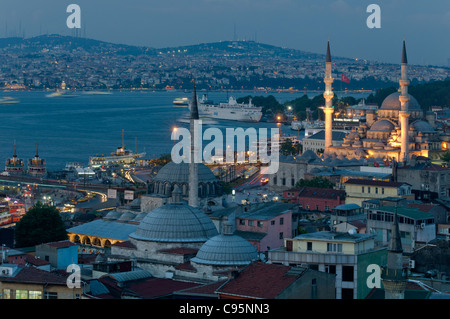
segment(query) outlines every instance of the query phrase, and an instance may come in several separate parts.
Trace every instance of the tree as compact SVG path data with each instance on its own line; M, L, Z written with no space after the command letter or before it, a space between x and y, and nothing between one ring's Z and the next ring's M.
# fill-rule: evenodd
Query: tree
M28 211L16 225L15 230L15 235L16 247L26 247L33 246L44 243L65 240L67 239L67 232L59 212L54 206L44 205L42 203L38 202L35 206Z
M449 163L450 161L450 151L448 151L446 152L440 156L441 160L447 163Z
M336 185L329 180L323 177L317 176L319 177L315 177L311 180L308 180L302 179L296 183L295 187L297 188L304 187L308 187L327 188L332 189Z
M286 139L281 145L280 149L280 153L283 155L294 155L298 154L301 148L301 144L297 143L294 144L290 139Z

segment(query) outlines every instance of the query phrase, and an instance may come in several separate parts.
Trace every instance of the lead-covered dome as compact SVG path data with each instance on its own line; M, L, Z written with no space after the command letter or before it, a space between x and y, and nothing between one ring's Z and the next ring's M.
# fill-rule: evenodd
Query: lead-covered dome
M248 241L240 236L231 233L231 226L227 226L225 233L215 236L203 244L195 256L191 261L196 263L209 265L224 266L237 266L246 265L258 259L258 254L256 248Z
M387 120L380 120L376 122L371 126L370 131L374 131L391 132L395 127L395 126L391 121Z
M165 242L205 242L209 239L218 234L217 230L209 217L200 210L185 204L178 203L174 203L158 207L146 215L141 221L138 227L134 233L130 234L131 238L148 241Z
M153 180L156 181L175 183L183 184L184 183L189 183L189 163L180 162L182 163L169 162L161 168ZM201 182L206 183L211 182L209 183L217 182L217 179L210 169L206 165L202 163L198 163L198 179L199 183Z
M399 98L401 94L400 92L394 92L386 97L383 101L380 110L396 110L400 111L401 109L401 104ZM409 110L421 110L421 108L418 102L412 95L408 94L408 95L410 99L408 107Z
M422 120L418 120L410 124L410 128L411 128L416 131L424 133L434 133L436 132L434 128L427 122Z

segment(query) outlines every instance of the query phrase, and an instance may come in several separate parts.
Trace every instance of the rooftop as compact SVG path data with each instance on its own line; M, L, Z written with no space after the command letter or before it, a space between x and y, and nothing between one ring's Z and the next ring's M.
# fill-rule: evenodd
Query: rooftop
M354 242L354 243L364 241L370 239L375 236L371 234L362 234L358 233L350 234L347 232L319 231L319 232L315 232L302 234L295 237L295 239L309 239L322 241Z
M119 222L115 220L111 220L97 219L97 220L67 229L68 233L72 233L84 235L89 235L98 237L105 238L128 241L128 235L134 232L137 228L138 224L132 224Z
M433 218L435 216L430 213L422 211L418 208L414 207L397 206L380 206L382 207L375 208L375 210L380 211L385 211L395 213L396 211L398 215L401 215L416 220Z
M225 284L216 290L216 293L230 295L253 298L274 299L284 290L304 274L300 272L295 275L290 275L290 271L294 267L281 265L257 262L252 264L251 264L240 271L239 276L226 282Z
M298 197L316 198L320 198L337 199L338 197L342 197L342 199L345 195L345 191L343 190L329 189L325 188L309 187L304 187L296 190L300 191L299 192Z
M345 182L345 184L350 184L363 185L372 186L391 187L399 187L403 185L410 185L410 184L403 182L382 181L377 180L357 179L350 179Z
M337 131L333 131L332 134L332 140L335 141L343 141L343 140L347 133L345 132ZM325 140L325 131L323 130L307 138L309 140Z

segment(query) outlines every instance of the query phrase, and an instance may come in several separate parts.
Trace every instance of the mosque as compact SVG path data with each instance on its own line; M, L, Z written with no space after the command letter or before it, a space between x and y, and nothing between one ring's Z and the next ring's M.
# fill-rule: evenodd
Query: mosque
M366 111L366 121L362 122L344 137L342 145L332 146L332 115L334 111L332 100L334 96L332 89L333 80L331 73L331 60L330 47L328 42L326 58L326 68L324 81L326 85L324 95L326 103L324 108L325 118L325 155L359 159L366 158L373 158L389 161L393 160L407 164L412 156L420 156L429 157L432 152L446 150L448 142L445 135L439 130L435 121L435 115L431 112L424 112L416 99L408 93L409 82L407 75L408 66L405 41L403 41L401 64L400 87L399 91L391 94L385 98L377 113L373 110Z
M259 256L256 247L244 238L234 234L235 218L230 218L219 230L205 212L200 201L201 195L206 198L211 195L220 194L220 190L215 183L217 182L210 170L202 164L192 162L182 166L168 163L159 173L153 184L153 196L164 198L164 202L147 212L136 213L111 211L103 219L77 226L68 230L70 240L82 243L96 243L104 247L110 248L110 252L102 258L103 262L132 261L133 266L150 272L154 277L180 279L198 282L212 282L227 279L231 272L236 271L258 260ZM198 118L195 85L191 110L191 134L194 139L194 120ZM199 185L198 191L189 191L190 185ZM201 182L205 182L206 186L203 190ZM187 196L188 202L182 198ZM191 154L196 150L192 147Z

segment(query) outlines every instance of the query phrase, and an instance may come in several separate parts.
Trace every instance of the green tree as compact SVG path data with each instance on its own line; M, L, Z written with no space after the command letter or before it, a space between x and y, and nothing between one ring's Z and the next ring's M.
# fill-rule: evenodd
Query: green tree
M448 151L446 152L440 156L441 160L447 163L449 163L450 161L450 151Z
M283 155L294 155L298 154L301 149L301 144L299 143L295 143L294 145L290 139L286 139L281 145L280 149L280 153Z
M65 240L67 239L67 233L62 219L58 210L53 206L44 205L39 202L26 213L16 225L15 230L15 235L16 247L28 247L49 242Z
M336 185L329 180L325 178L318 176L319 177L315 177L311 180L308 180L302 179L296 183L295 187L299 188L302 187L308 187L327 188L331 188L331 189Z

